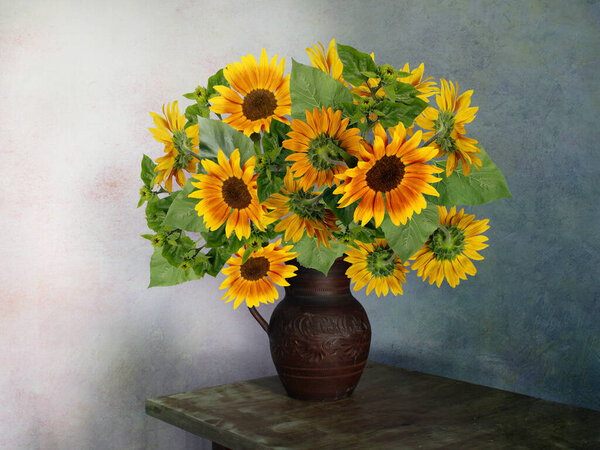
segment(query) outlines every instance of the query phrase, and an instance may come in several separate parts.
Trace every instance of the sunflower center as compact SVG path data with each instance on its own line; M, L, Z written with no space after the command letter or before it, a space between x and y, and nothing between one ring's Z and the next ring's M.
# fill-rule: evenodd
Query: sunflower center
M312 220L323 221L325 214L325 208L321 200L315 201L316 194L310 192L306 192L300 188L297 192L290 193L287 205L291 212L301 218L311 219Z
M366 256L367 268L372 275L378 278L383 278L392 275L396 266L396 258L393 250L388 247L380 247L375 249Z
M444 153L450 153L454 152L458 149L456 145L455 139L450 136L454 128L454 119L451 111L443 111L438 114L438 118L434 122L434 126L435 134L439 135L435 142L440 145L441 149Z
M179 169L187 168L189 164L193 157L189 154L192 152L192 141L184 130L174 130L173 135L173 143L178 153L176 157L175 156L174 168Z
M252 121L266 118L272 116L277 106L277 101L274 94L272 92L265 89L254 89L245 96L242 106L242 109L245 117Z
M392 190L400 184L404 176L404 170L405 166L402 162L401 159L395 156L388 156L386 155L379 159L371 169L370 168L366 175L366 183L372 190L380 192L387 192Z
M252 198L247 186L242 180L236 177L231 177L223 182L222 195L224 200L230 208L241 209L246 208L251 202Z
M261 256L259 257L250 257L246 262L241 265L241 276L245 279L251 281L255 281L260 279L267 275L270 265L269 260L265 257Z
M461 253L465 246L465 232L454 225L446 225L437 229L436 229L430 237L430 240L427 245L435 255L437 260L453 260Z
M339 163L340 157L339 151L342 150L339 146L339 141L326 134L321 134L312 140L311 139L307 152L307 158L311 164L316 170L321 171L329 170Z

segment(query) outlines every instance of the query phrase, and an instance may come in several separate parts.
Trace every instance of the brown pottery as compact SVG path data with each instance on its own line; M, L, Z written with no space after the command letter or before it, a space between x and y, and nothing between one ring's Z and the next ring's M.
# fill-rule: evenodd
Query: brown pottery
M268 332L272 357L279 376L286 390L291 397L303 400L326 401L337 400L351 395L358 383L366 363L369 351L371 336L370 324L364 308L351 294L350 281L344 273L350 265L338 257L326 276L317 270L306 268L293 261L298 268L297 275L289 280L290 286L286 287L285 298L275 307L268 326L262 319L262 325ZM262 317L254 310L253 315L261 322Z

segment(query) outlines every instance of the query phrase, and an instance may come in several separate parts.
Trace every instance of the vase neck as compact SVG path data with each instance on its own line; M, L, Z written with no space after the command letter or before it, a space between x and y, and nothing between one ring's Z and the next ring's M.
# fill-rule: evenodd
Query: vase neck
M296 276L288 279L290 286L286 287L286 294L296 297L312 297L310 298L322 297L326 299L330 297L336 297L350 294L350 282L345 273L349 265L343 258L338 258L334 263L326 276L322 272L302 266L295 261L293 262L298 268Z

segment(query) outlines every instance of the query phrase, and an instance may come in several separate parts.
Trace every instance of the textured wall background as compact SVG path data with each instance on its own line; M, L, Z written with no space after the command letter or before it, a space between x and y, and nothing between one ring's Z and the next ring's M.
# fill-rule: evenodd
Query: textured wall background
M208 443L144 415L144 398L274 373L264 334L245 311L218 302L218 280L208 279L173 288L146 289L151 246L138 236L146 230L142 210L136 210L141 152L157 157L163 152L147 130L152 124L148 113L179 97L229 62L265 47L270 52L308 62L304 47L332 38L375 54L378 62L425 64L426 74L456 80L463 89L474 88L473 104L480 107L477 120L468 127L469 135L478 139L505 174L515 198L472 209L478 216L491 218L490 243L477 275L454 290L431 288L411 274L402 298L359 297L370 313L374 334L371 359L600 410L599 269L598 147L600 7L597 2L452 2L364 1L195 2L187 0L135 1L0 1L0 124L2 181L0 203L2 210L0 332L0 448L207 448Z

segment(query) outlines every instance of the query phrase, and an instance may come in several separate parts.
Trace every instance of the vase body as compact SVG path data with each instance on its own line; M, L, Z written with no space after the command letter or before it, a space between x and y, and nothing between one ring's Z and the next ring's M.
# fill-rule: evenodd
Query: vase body
M367 360L371 338L371 330L367 315L363 307L350 293L350 281L344 274L349 265L339 257L331 268L327 276L318 271L299 266L296 277L288 279L290 286L286 287L285 297L274 310L268 327L271 353L276 369L289 396L303 400L328 401L340 399L351 395L361 376Z

